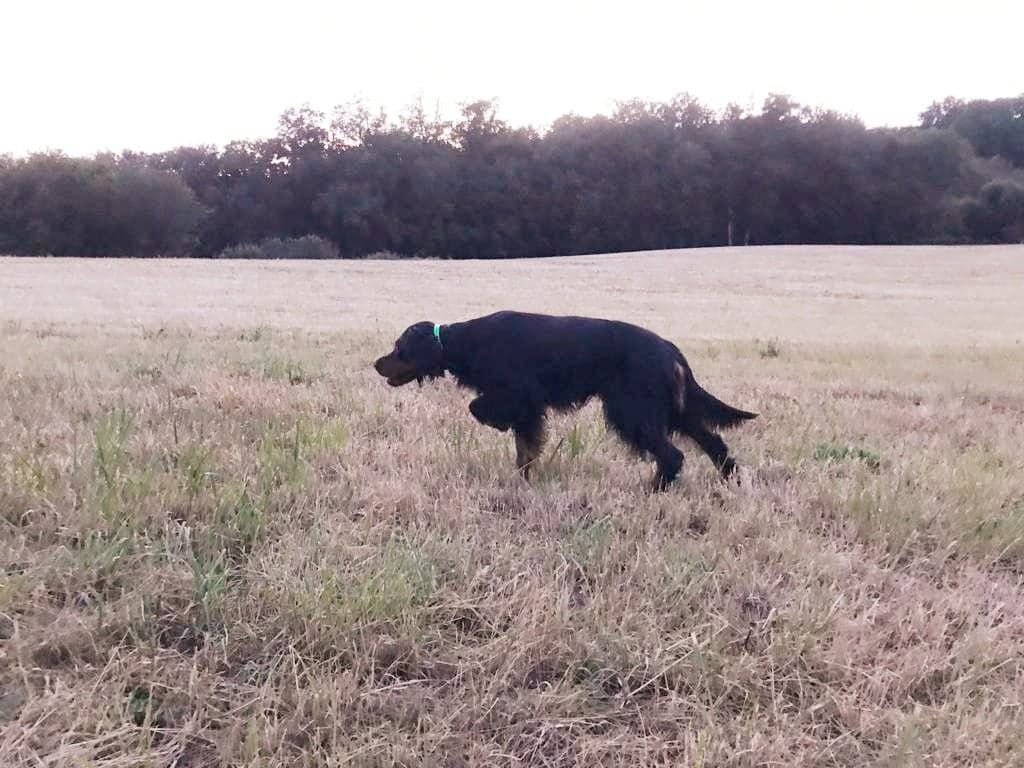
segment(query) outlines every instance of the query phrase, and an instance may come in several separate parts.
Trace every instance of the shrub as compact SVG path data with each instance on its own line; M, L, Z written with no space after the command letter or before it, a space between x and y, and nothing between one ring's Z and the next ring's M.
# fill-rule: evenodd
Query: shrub
M969 198L962 206L963 215L972 240L976 242L1024 242L1024 184L1007 178L990 182L983 186L976 198Z
M243 243L230 246L224 249L216 258L236 259L339 259L339 251L333 243L316 235L307 235L299 238L268 238L256 243Z

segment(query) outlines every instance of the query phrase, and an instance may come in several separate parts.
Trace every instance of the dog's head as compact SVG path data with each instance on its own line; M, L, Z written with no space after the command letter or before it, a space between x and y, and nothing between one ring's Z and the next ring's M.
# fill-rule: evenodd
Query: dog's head
M424 378L438 377L444 375L443 352L440 340L434 335L434 324L424 321L408 327L397 340L391 352L375 361L374 368L382 376L386 378L388 384L395 387L404 385L414 380L421 383Z

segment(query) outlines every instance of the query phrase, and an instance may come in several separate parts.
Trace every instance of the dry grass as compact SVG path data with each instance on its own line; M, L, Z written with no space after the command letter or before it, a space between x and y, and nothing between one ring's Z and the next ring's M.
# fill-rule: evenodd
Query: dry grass
M1023 248L997 249L764 249L502 263L257 264L0 260L0 764L33 766L367 765L1018 766L1024 735L1024 445ZM608 438L594 406L553 424L554 441L532 487L516 477L508 438L474 424L464 408L469 396L449 383L393 391L378 380L368 364L409 320L465 318L503 305L634 319L677 340L710 390L764 415L729 440L748 467L742 487L724 487L694 450L679 486L660 496L644 492L650 469Z

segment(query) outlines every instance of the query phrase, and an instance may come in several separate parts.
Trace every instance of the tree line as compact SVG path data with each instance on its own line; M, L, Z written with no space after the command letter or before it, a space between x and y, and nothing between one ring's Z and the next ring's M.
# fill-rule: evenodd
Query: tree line
M375 253L458 258L502 258L737 244L842 243L875 244L1017 242L1024 240L1024 97L982 101L944 100L926 108L917 127L868 130L858 118L800 105L784 95L772 95L754 112L731 106L718 114L686 93L666 102L627 101L606 116L563 116L543 132L506 123L490 100L465 104L456 120L444 120L415 104L395 119L354 102L327 114L305 107L284 112L274 137L214 146L183 147L156 154L128 152L79 158L52 153L0 158L0 253L93 256L208 256L263 253L255 244L271 241L280 254L360 257Z

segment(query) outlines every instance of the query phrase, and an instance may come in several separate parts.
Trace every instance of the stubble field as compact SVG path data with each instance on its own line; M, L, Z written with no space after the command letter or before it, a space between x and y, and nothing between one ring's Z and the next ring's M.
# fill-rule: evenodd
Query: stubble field
M1020 766L1024 720L1024 247L991 248L790 248L728 249L509 262L369 262L289 263L0 259L0 764L16 766L605 766ZM515 473L512 439L474 423L466 408L470 395L447 381L392 390L369 367L409 322L465 319L503 307L636 321L677 342L709 391L762 417L727 436L743 468L741 485L723 485L704 456L686 444L683 480L665 494L647 493L651 469L606 433L597 406L552 421L548 450L530 486Z

